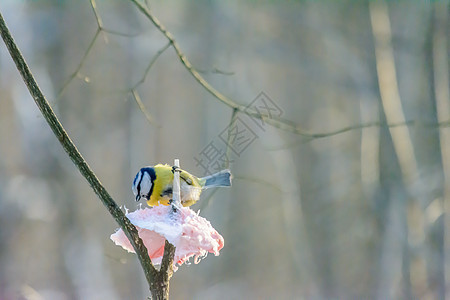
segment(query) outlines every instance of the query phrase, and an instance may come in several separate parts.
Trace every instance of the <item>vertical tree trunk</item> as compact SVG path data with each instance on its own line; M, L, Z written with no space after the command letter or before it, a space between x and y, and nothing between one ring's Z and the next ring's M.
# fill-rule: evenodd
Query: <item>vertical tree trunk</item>
M438 216L432 229L432 240L437 258L434 260L436 269L436 281L437 289L436 298L441 299L445 299L446 294L449 294L449 287L445 283L449 281L450 275L450 261L448 253L450 248L449 244L450 238L449 214L450 210L450 186L449 182L450 174L450 133L448 129L441 128L439 131L440 143L440 152L442 168L442 199L437 199L440 210ZM433 28L432 33L432 66L433 74L432 79L436 104L436 115L439 122L444 122L450 118L450 99L448 53L448 4L444 3L435 3L432 15Z
M162 275L160 273L159 275L156 280L156 281L151 284L150 289L152 297L151 299L154 300L165 300L169 299L169 280L165 281Z

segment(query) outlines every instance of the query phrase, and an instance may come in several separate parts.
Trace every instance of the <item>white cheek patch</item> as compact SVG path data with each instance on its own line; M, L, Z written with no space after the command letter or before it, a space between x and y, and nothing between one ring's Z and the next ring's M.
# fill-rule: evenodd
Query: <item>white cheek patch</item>
M137 187L140 181L142 176L142 172L140 171L139 171L135 178L133 182L132 189L134 195L137 196L138 194Z
M150 176L147 172L145 172L142 178L140 186L140 194L143 196L151 196L149 195L152 185L152 184Z

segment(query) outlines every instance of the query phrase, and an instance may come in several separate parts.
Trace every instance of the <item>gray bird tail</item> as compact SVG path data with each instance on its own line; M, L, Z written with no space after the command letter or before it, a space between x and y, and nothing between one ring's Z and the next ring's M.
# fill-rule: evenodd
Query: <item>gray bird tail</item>
M212 175L204 177L199 180L204 183L203 188L218 187L222 187L231 186L231 178L232 178L230 170L226 169Z

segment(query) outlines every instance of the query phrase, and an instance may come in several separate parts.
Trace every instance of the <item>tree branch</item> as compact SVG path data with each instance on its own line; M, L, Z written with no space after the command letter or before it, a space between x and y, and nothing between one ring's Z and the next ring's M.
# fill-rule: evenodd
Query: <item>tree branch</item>
M130 89L130 92L133 97L133 98L137 104L138 104L139 108L146 118L150 124L160 127L160 126L154 119L150 113L146 108L140 97L138 92L137 89L140 85L144 83L150 70L159 57L164 53L164 51L168 49L170 45L170 43L168 43L158 51L157 52L151 60L146 69L143 75L139 81Z
M312 139L328 137L332 136L353 130L377 126L397 127L414 125L421 122L411 121L407 121L399 123L389 124L383 124L379 122L374 122L364 123L346 127L333 131L321 133L313 133L302 128L299 124L287 119L275 116L271 116L253 110L247 106L240 104L221 93L211 86L192 65L180 48L177 42L173 36L158 19L154 16L152 12L148 7L137 0L130 0L153 24L167 39L172 47L175 51L182 64L201 86L217 99L226 105L235 110L261 120L279 129ZM442 127L448 127L450 124L450 120L434 124L428 126L437 128Z
M113 30L105 28L103 22L97 9L97 5L95 1L96 0L90 0L91 7L95 16L97 24L99 30L114 35L126 37L134 37L138 35L139 34L131 34L120 32Z
M146 108L139 95L139 94L135 88L134 87L131 91L131 95L132 95L136 103L138 104L139 108L146 118L149 123L158 127L160 127L160 126L154 119L150 113Z
M306 134L299 126L292 122L284 119L259 113L255 111L249 111L249 108L234 101L218 91L208 83L192 65L180 48L173 36L164 26L152 13L149 8L148 8L137 0L131 0L137 7L154 25L168 40L170 44L175 51L182 64L197 81L202 86L212 95L223 103L232 108L256 118L260 119L280 129L302 134Z
M165 243L164 252L161 264L160 270L157 277L155 281L152 282L151 292L152 294L152 299L161 300L169 300L169 286L170 280L173 274L173 265L175 253L175 247L166 240Z
M90 42L79 63L76 69L65 81L57 94L56 101L60 100L64 94L67 88L74 78L76 78L80 73L80 71L84 64L93 47L96 42L102 31L109 34L126 37L133 37L139 34L128 34L105 28L103 22L97 9L97 5L95 0L90 0L90 4L97 23L97 28L96 32L94 36ZM105 40L106 42L106 35L104 35Z
M0 34L17 68L36 104L47 122L66 152L93 189L110 213L123 230L133 247L137 255L145 274L150 287L158 273L152 263L147 250L140 237L136 228L129 220L111 197L82 156L68 135L59 121L35 80L28 66L13 39L6 25L1 12L0 15Z
M159 57L168 49L171 44L170 45L170 42L165 45L159 50L157 52L151 60L146 69L142 77L132 88L133 90L143 83L144 83L150 70Z
M56 101L60 100L60 99L63 95L65 93L66 89L75 77L79 74L82 67L85 62L87 57L93 48L94 45L96 41L99 36L101 31L100 27L98 27L96 32L83 56L76 69L69 77L64 83L62 87L59 91L56 98Z

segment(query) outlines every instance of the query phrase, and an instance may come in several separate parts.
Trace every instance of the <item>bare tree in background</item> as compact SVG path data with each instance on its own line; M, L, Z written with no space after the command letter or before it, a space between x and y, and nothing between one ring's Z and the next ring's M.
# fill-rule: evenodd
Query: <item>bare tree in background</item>
M130 191L131 179L139 167L180 158L186 168L201 176L204 171L193 158L212 142L228 156L235 179L233 190L208 194L198 206L223 234L227 243L219 258L179 270L172 280L171 293L175 298L213 299L218 297L259 299L326 298L445 298L448 287L448 223L444 212L448 210L449 95L448 60L448 4L444 1L426 4L397 2L326 3L305 1L268 3L203 1L160 2L116 1L35 1L1 5L2 12L37 78L67 130L120 206L135 207ZM114 225L49 135L44 137L45 127L32 122L39 119L17 78L2 51L0 55L0 108L0 154L0 188L0 297L9 298L40 296L53 299L142 298L147 295L135 258L114 248L107 237ZM236 156L218 136L239 119L259 136L245 151ZM284 111L281 117L272 118L246 108L263 91ZM262 129L254 122L255 118L267 125Z

